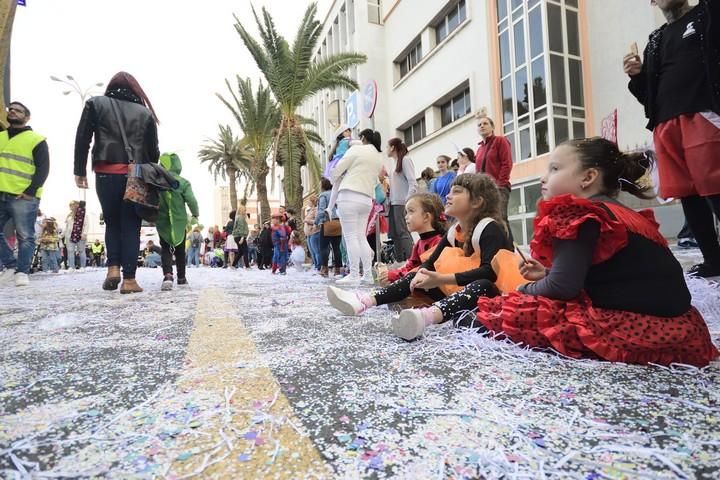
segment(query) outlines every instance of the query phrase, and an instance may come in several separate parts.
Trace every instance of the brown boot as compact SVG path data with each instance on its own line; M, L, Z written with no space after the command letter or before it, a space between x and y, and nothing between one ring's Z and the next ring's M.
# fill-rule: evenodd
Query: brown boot
M327 278L329 275L329 270L327 266L322 266L320 270L320 275Z
M103 283L102 288L109 291L117 289L119 284L121 280L120 273L120 266L109 266L107 272L106 278Z
M340 276L342 274L341 267L334 267L334 275L336 276Z
M120 293L123 294L138 293L144 290L139 286L134 278L132 279L124 279L120 288Z

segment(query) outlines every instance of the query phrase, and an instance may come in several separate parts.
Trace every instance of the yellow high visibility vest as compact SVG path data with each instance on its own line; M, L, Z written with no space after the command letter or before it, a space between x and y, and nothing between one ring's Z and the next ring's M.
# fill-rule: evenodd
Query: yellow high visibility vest
M7 131L0 132L0 192L18 195L24 192L30 185L36 169L33 157L33 149L46 138L31 130L27 130L10 138ZM37 198L41 198L42 188L39 188L36 193Z

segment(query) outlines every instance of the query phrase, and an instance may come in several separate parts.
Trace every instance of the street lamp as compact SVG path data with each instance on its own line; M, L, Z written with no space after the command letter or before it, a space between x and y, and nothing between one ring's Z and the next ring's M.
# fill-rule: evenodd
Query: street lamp
M70 90L62 91L63 95L68 95L74 92L80 97L81 103L83 106L88 97L95 93L97 88L102 87L105 83L99 82L94 84L84 89L75 79L72 75L66 75L64 79L51 75L50 78L53 81L58 82L70 87Z

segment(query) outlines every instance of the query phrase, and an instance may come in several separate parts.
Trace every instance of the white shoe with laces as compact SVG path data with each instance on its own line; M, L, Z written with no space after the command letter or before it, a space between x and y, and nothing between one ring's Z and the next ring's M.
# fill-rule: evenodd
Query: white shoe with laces
M425 320L423 317L421 309L408 309L401 311L400 316L392 319L392 328L395 335L407 341L413 340L419 337L424 333L425 327Z
M340 279L336 280L336 284L341 285L349 285L356 286L360 284L361 278L357 275L349 274L344 277Z
M367 310L367 308L361 301L356 293L347 291L331 286L327 287L327 296L329 301L332 306L345 315L352 316L359 316Z
M0 284L7 284L13 281L15 270L14 268L7 268L1 272L0 273Z
M361 283L370 285L374 285L375 281L373 276L371 272L368 274L366 274L361 277Z
M15 287L28 286L29 284L29 278L28 274L24 273L15 273L14 276Z

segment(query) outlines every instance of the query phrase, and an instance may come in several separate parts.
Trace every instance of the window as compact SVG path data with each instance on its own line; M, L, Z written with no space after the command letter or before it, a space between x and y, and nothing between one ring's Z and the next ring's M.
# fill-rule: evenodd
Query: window
M381 0L368 0L367 4L368 6L368 19L369 23L377 24L380 25L382 20L381 7Z
M509 226L515 241L519 244L525 245L529 244L533 234L533 225L537 210L537 204L541 197L541 183L534 183L519 186L513 189L510 194L508 202L508 216Z
M406 145L412 145L426 136L426 124L424 116L404 130L404 140Z
M453 32L459 25L465 21L467 17L466 0L461 0L456 4L455 4L445 16L435 25L436 37L436 43L439 44Z
M413 68L415 68L422 58L422 47L420 39L417 39L415 44L404 58L398 62L400 69L400 79L407 75Z
M579 138L585 136L585 113L579 18L576 1L548 0L544 1L496 0L498 16L498 33L500 61L500 87L502 98L502 114L503 132L511 143L514 162L526 160L546 153L558 143L571 138ZM514 229L525 229L524 220L516 222Z
M448 101L440 106L441 114L441 124L443 127L463 117L472 111L470 97L470 91L468 87Z

